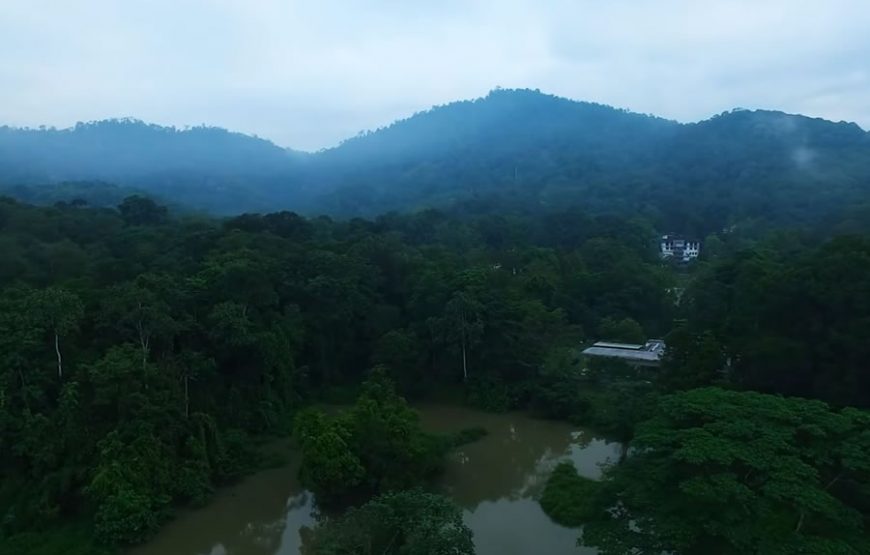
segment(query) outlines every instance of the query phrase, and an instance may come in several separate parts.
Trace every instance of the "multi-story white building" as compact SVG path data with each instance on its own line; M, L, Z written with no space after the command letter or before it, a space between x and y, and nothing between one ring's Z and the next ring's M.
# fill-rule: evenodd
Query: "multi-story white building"
M687 239L676 235L663 235L660 244L660 254L663 259L676 259L684 262L688 262L695 259L699 256L701 245L700 241Z

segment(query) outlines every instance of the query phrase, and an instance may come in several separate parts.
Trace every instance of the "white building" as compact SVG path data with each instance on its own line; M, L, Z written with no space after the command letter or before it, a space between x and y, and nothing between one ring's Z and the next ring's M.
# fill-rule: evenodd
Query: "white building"
M699 256L701 246L700 241L687 239L676 235L663 235L660 244L660 256L664 259L674 259L684 262L688 262L695 259Z

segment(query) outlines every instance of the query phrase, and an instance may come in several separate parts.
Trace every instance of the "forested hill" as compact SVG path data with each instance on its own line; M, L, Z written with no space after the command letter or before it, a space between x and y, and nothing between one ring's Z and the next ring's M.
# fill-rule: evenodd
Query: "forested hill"
M663 227L701 233L752 220L824 225L843 218L842 210L870 198L870 136L855 124L833 122L777 112L735 110L695 124L683 124L599 105L572 101L531 91L495 90L484 99L445 105L349 141L311 160L318 168L321 183L336 187L316 204L338 214L372 214L389 209L405 210L478 198L501 203L505 209L575 205L597 213L642 214ZM330 184L324 174L336 179Z
M649 166L654 155L653 147L658 141L671 139L681 129L678 123L595 104L579 102L526 90L499 90L481 99L453 103L431 109L382 129L355 137L313 159L312 164L325 189L336 188L325 201L326 206L339 213L376 212L383 209L404 209L446 204L477 195L502 194L538 197L544 187L579 191L593 182L605 183L614 176Z
M216 212L227 212L240 203L247 209L266 209L272 200L260 196L267 193L271 198L293 180L294 161L303 158L304 154L283 149L266 140L213 127L198 127L182 130L154 125L131 119L119 119L80 124L68 129L20 129L0 126L0 182L5 188L64 183L69 190L69 183L102 181L142 190L169 201Z
M641 214L661 228L701 234L752 221L825 227L867 207L870 194L870 135L854 124L833 122L777 112L734 110L695 124L684 124L592 103L578 102L533 91L497 89L483 98L436 107L373 132L364 133L334 148L309 155L288 151L263 140L208 127L179 131L126 120L80 125L67 131L0 129L0 184L7 186L98 179L147 191L169 201L222 214L284 208L307 214L327 213L340 216L369 216L392 210L405 211L483 201L511 211L531 211L569 205L581 206L589 213Z

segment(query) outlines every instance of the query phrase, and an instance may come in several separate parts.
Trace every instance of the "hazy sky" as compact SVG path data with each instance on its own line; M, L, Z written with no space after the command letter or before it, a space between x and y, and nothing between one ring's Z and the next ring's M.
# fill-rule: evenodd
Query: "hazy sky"
M733 107L765 107L854 122L870 129L870 0L437 0L305 0L0 0L0 124L68 126L78 121L130 116L157 123L181 126L204 123L260 135L281 145L308 150L329 146L364 129L375 128L435 104L481 96L496 86L533 88L571 98L596 101L685 121L698 120Z

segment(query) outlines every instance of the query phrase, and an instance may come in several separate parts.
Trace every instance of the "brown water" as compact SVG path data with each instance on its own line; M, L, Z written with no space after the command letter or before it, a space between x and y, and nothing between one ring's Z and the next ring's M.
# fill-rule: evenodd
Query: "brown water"
M533 419L521 413L493 414L453 406L423 405L418 408L426 428L435 431L456 431L465 427L484 426L490 435L455 451L448 463L442 482L443 489L464 511L465 521L473 531L477 555L522 555L526 554L585 555L595 551L576 547L578 531L553 523L540 508L537 499L552 469L563 460L572 460L580 473L591 478L599 478L602 465L618 460L621 445L597 437L579 428L563 423ZM297 555L302 541L300 531L314 524L312 495L301 488L296 479L299 458L294 457L294 465L262 472L220 492L207 507L183 514L169 524L149 543L130 551L128 555Z

